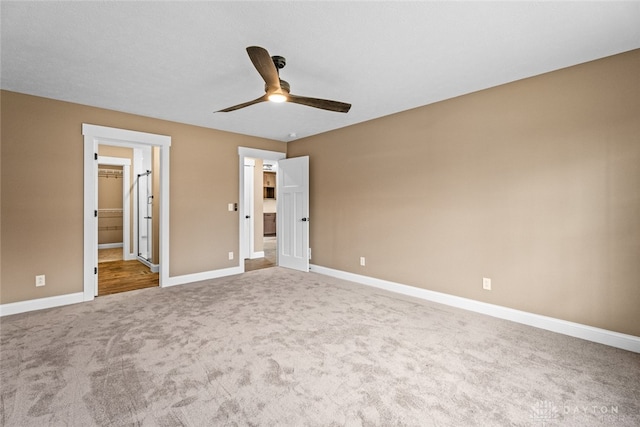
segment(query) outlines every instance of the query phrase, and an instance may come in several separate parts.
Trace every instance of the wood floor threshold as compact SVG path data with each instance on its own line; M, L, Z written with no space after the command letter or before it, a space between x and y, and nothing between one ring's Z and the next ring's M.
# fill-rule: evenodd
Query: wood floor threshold
M135 290L159 286L159 273L154 273L145 265L136 260L129 261L114 261L102 262L98 264L98 296L106 295Z

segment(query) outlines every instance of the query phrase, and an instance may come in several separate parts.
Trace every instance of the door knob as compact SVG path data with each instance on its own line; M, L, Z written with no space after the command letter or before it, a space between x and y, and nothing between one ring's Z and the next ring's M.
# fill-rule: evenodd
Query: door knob
M310 221L309 220L308 216L307 218L302 218L301 220L304 222Z
M246 215L245 218L248 219L250 218L250 215Z

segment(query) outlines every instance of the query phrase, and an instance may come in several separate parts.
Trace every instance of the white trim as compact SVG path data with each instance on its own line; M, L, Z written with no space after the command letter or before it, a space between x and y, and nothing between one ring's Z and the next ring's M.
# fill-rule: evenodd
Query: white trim
M123 248L123 244L122 242L120 243L112 243L98 244L98 248L99 250L104 249L108 249Z
M154 264L149 261L143 257L139 256L135 259L137 259L137 261L149 267L152 273L158 273L160 269L160 267L158 264Z
M203 272L171 277L167 283L165 283L164 287L176 286L206 280L214 279L234 275L240 274L244 272L244 263L240 266L227 268Z
M310 271L378 288L397 293L484 314L494 317L507 320L594 342L634 352L640 353L640 337L616 332L550 317L522 311L438 292L428 290L370 277L333 269L316 265L310 265Z
M245 157L258 159L279 161L286 158L286 153L282 152L270 151L244 147L238 147L239 161L239 205L237 215L244 212L244 193L245 189L244 180L244 171ZM239 253L243 254L251 252L245 249L243 245L246 245L244 237L244 222L239 216L239 227L238 234L240 245ZM239 255L239 273L244 272L244 259Z
M10 315L56 307L79 303L86 301L84 292L29 300L5 304L0 304L0 317ZM166 282L163 287L168 287L186 284L206 280L224 277L243 273L243 268L239 267L232 267L223 269L172 277Z
M140 146L133 148L133 174L134 184L132 185L131 192L133 201L132 204L134 207L134 212L132 212L133 219L132 224L133 232L132 230L133 242L132 249L129 260L137 260L139 251L138 245L139 241L138 226L139 221L138 216L139 216L138 185L138 175L147 169L143 164L143 158L150 157L151 153L147 153L146 149L144 153L142 148L149 148L147 147L138 147Z
M98 159L98 163L100 164L114 166L120 166L131 165L131 159L127 158L118 157L104 156L99 156Z
M245 222L244 231L245 229L244 242L240 246L242 250L241 255L241 259L250 258L255 249L255 238L254 234L255 224L254 199L255 158L245 158L243 167L245 180L244 203L241 205L243 210L241 213L240 219ZM248 215L249 221L245 221ZM249 230L247 230L247 222Z
M252 252L251 256L250 254L250 259L264 258L265 256L265 255L264 251L260 251L258 252Z
M82 130L84 137L84 267L83 284L85 301L94 300L96 277L94 269L97 265L97 223L93 213L97 206L97 162L94 158L98 144L128 147L142 146L140 147L158 146L160 150L160 228L159 236L160 252L160 273L159 284L162 288L165 282L169 282L169 212L170 155L171 137L167 136L101 126L83 123Z
M84 302L84 292L79 292L77 293L55 296L17 302L4 304L0 305L0 317L15 314L67 305Z
M273 160L277 161L286 158L286 153L282 152L270 151L259 149L250 148L244 147L238 147L238 154L242 157L247 157L266 160ZM244 165L244 162L241 164Z

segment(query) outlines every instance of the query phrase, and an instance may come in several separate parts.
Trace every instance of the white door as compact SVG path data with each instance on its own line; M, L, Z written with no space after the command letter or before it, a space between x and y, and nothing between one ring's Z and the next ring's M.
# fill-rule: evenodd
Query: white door
M277 206L278 266L309 272L309 156L278 160L277 185L278 191Z

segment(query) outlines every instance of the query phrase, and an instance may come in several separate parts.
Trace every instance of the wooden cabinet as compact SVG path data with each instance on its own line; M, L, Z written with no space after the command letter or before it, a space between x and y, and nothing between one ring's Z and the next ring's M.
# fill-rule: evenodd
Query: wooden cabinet
M264 235L275 235L276 233L276 213L264 213Z
M276 198L275 188L276 186L276 174L272 172L263 172L263 198L274 199Z
M265 172L264 171L263 176L264 187L275 187L276 185L276 174L273 172Z

